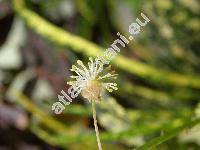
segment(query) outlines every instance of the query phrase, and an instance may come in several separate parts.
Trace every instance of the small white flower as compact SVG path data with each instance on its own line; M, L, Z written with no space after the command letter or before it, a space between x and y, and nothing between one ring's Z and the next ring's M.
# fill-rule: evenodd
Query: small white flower
M112 79L116 79L116 74L111 73L107 71L108 69L103 70L103 64L96 59L94 62L90 56L89 60L90 60L88 63L88 68L85 66L81 60L78 60L77 63L80 66L78 67L72 64L72 69L70 70L74 72L78 75L74 76L71 76L72 79L76 79L74 81L68 82L68 84L78 91L82 92L82 96L90 101L93 99L95 100L99 100L103 93L105 87L109 92L111 92L118 89L116 83L112 82Z

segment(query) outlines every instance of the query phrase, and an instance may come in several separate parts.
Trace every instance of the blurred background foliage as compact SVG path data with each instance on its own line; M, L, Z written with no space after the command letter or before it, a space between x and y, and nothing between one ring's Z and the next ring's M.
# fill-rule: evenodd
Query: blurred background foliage
M110 149L121 150L138 148L143 149L157 148L163 150L195 150L200 149L200 100L200 17L200 1L194 0L77 0L0 0L0 134L0 150L7 150L52 150L63 149L72 150L87 149L91 150L97 149L90 104L81 97L76 98L71 105L67 106L64 113L56 116L51 110L51 105L57 100L57 96L62 89L68 90L67 82L71 73L68 69L79 59L87 62L89 56L95 57L105 51L105 48L109 47L117 37L116 32L128 35L128 27L143 11L151 20L135 40L130 43L126 48L121 49L120 53L112 62L113 68L119 75L118 84L120 89L113 94L105 94L97 109L97 114L103 149Z

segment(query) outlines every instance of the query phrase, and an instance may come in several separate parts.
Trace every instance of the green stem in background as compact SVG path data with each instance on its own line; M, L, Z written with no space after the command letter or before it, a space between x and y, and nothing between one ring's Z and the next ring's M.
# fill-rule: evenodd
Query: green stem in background
M48 115L44 112L38 107L33 103L32 104L31 100L22 93L18 92L16 92L15 97L15 101L18 103L28 111L44 125L48 128L55 132L56 133L65 133L70 134L69 128L53 118Z
M16 101L43 123L43 124L56 132L58 136L52 136L45 131L40 130L44 132L37 132L39 128L31 128L31 130L33 130L35 134L49 143L55 145L60 145L64 147L65 147L66 142L70 143L75 142L82 141L86 139L91 140L93 139L93 136L89 135L80 136L70 135L68 128L67 128L59 122L55 120L51 117L47 115L35 105L31 102L31 100L21 93L16 94ZM198 120L191 121L187 121L175 120L169 124L167 125L162 125L159 127L155 127L148 129L146 129L146 125L142 128L137 131L128 131L120 133L115 134L111 133L103 133L102 138L102 139L107 140L116 140L123 139L129 137L134 137L138 135L144 134L148 134L162 130L172 130L159 138L154 139L143 146L142 145L141 149L145 149L147 147L154 147L163 142L175 136L180 132L185 129L187 129L199 123L200 119L196 119ZM97 137L98 144L100 147L100 142L98 129L97 122L94 121L95 129ZM93 101L92 105L93 111L93 116L94 120L96 120L96 116L95 105ZM182 125L177 127L177 122ZM62 134L65 132L66 133L67 130L67 134Z
M131 130L126 131L117 133L103 132L101 138L102 140L107 141L119 141L125 139L131 138L139 136L143 136L152 134L157 133L161 131L169 131L173 131L178 128L184 124L188 123L188 120L175 119L170 122L172 123L162 124L155 127L151 127L147 129L147 125L141 127L137 129ZM39 127L37 126L31 126L31 130L39 137L45 141L46 141L51 144L56 145L65 146L66 144L75 143L85 142L86 140L91 142L95 140L94 136L93 136L90 134L83 134L75 136L59 134L53 134L55 135L50 134ZM39 132L40 129L43 132ZM185 128L188 129L188 126Z
M138 56L142 59L146 61L147 62L151 62L153 58L153 56L151 52L152 51L148 51L150 50L144 47L144 46L140 44L136 41L133 42L135 43L131 42L130 42L128 46L130 49L132 51ZM113 25L120 33L122 33L127 37L130 35L126 33L128 32L124 30L119 22L119 18L117 12L116 14L117 9L116 11L115 1L111 0L109 0L107 1L110 9L109 8L112 18L111 17Z
M93 116L94 124L96 135L98 145L98 149L101 150L102 150L101 142L100 139L98 127L97 122L96 111L95 104L95 100L92 100L92 106Z
M62 144L59 140L59 138L57 138L48 133L48 131L44 130L37 125L31 125L29 128L31 131L33 133L38 137L44 141L51 145L58 146L58 144L61 148L66 149L67 149L66 141L65 143L63 142ZM71 139L70 138L70 137L65 136L65 140Z
M23 94L22 93L18 93L17 95L16 93L15 101L25 108L28 111L37 119L44 125L55 132L55 134L54 135L48 134L49 133L43 130L40 130L45 132L37 132L39 128L35 128L36 126L33 128L31 126L31 129L35 134L49 143L53 145L61 145L65 147L66 142L68 144L76 142L81 142L86 140L91 141L95 139L93 135L91 134L86 134L82 135L70 133L69 128L65 126L51 117L46 114L41 110L36 105L32 103L30 99ZM115 141L128 138L131 137L135 137L139 135L148 135L162 130L167 131L173 131L173 132L169 134L165 134L166 138L162 138L162 140L167 138L167 139L171 138L171 135L175 136L175 133L177 133L185 128L187 128L191 127L200 122L200 119L191 122L186 119L175 119L169 123L166 124L166 123L159 125L150 127L150 125L147 129L147 125L139 125L137 129L130 130L122 132L116 133L112 133L106 132L102 133L102 140L108 141L109 140ZM93 104L94 120L96 120L96 114L95 107ZM62 134L65 133L67 134Z
M123 97L124 95L124 93L131 95L136 95L141 97L147 100L151 100L156 101L160 103L166 104L170 104L172 101L176 100L177 102L179 101L183 101L187 100L189 101L193 99L199 99L200 95L199 93L194 91L194 90L186 88L176 88L170 91L166 91L162 90L154 89L147 87L143 86L128 82L128 80L125 80L125 82L121 79L119 86L119 87L123 87L120 91L116 93L118 95Z
M154 148L160 144L174 137L182 131L186 129L190 128L198 124L199 122L200 124L200 119L197 119L189 122L187 122L181 126L168 132L161 136L153 139L137 149L138 150L143 150L150 149Z
M95 22L95 16L92 11L92 9L91 11L87 4L87 1L85 0L77 0L76 3L77 8L80 13L87 21L92 23Z
M68 46L72 48L75 52L83 53L88 56L92 56L96 57L98 55L103 54L103 48L80 37L74 35L66 31L51 24L32 11L26 8L23 0L13 0L14 8L20 17L21 16L29 27L39 34L54 42L58 45L63 46ZM119 54L118 55L113 61L113 64L120 68L121 69L145 79L148 80L158 83L172 85L177 86L190 87L200 89L200 78L195 75L194 76L190 75L184 75L175 73L160 69L155 68L148 65L132 59L129 59Z
M133 93L135 94L143 97L149 99L150 96L150 99L154 99L159 101L164 100L169 101L173 98L180 99L178 98L180 97L175 97L171 96L168 94L164 92L153 90L148 88L135 85L130 84L126 86L127 82L122 82L125 83L125 84L121 86L125 87L124 92L129 93ZM38 31L38 33L42 34L43 36L47 35L45 33L44 35L42 31ZM187 92L182 92L184 93L179 96L184 96L186 94L187 96ZM66 39L71 37L69 37L63 36L66 38ZM190 95L187 99L191 99ZM56 40L60 41L59 39ZM23 6L23 4L20 5ZM49 22L48 25L50 25ZM77 45L79 45L78 42ZM93 51L92 48L91 51ZM143 69L142 66L141 69ZM179 79L182 80L182 78ZM182 98L182 97L180 98L181 100ZM34 29L33 26L32 28ZM130 67L125 67L128 68ZM155 73L158 74L160 73ZM49 32L51 32L50 30ZM65 32L64 30L63 32ZM94 49L95 51L95 48Z

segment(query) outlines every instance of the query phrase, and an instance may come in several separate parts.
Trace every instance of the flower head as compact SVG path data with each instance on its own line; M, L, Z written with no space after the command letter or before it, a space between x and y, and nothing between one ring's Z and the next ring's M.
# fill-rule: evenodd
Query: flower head
M114 74L114 71L110 72L110 67L107 67L104 71L103 68L103 64L97 59L96 58L94 62L90 56L89 60L90 60L88 63L88 68L85 66L81 60L78 60L77 63L80 66L78 67L72 64L72 69L70 70L76 73L76 76L71 76L72 79L76 79L73 81L67 83L76 89L81 92L82 96L90 101L93 100L100 100L101 97L104 91L104 89L106 89L110 92L114 91L112 90L117 90L117 84L113 82L113 79L116 79L117 74Z

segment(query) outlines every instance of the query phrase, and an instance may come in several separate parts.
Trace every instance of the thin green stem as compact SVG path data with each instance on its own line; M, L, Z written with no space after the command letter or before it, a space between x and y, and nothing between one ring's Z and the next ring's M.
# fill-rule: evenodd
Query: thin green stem
M96 111L95 104L95 100L92 100L92 106L93 116L94 124L96 135L98 146L99 150L102 150L101 142L100 139L98 127L97 122Z
M62 133L69 134L70 132L69 133L69 128L63 124L47 114L43 111L37 106L33 103L32 102L27 96L20 92L16 91L15 96L14 94L15 98L15 102L16 102L26 109L28 111L44 125L48 128L50 129L56 133Z
M181 126L176 128L161 136L153 139L137 149L138 150L144 150L149 149L147 150L154 148L160 144L174 137L179 133L185 129L187 129L194 126L199 123L200 123L200 119L197 119L189 122L187 122Z

